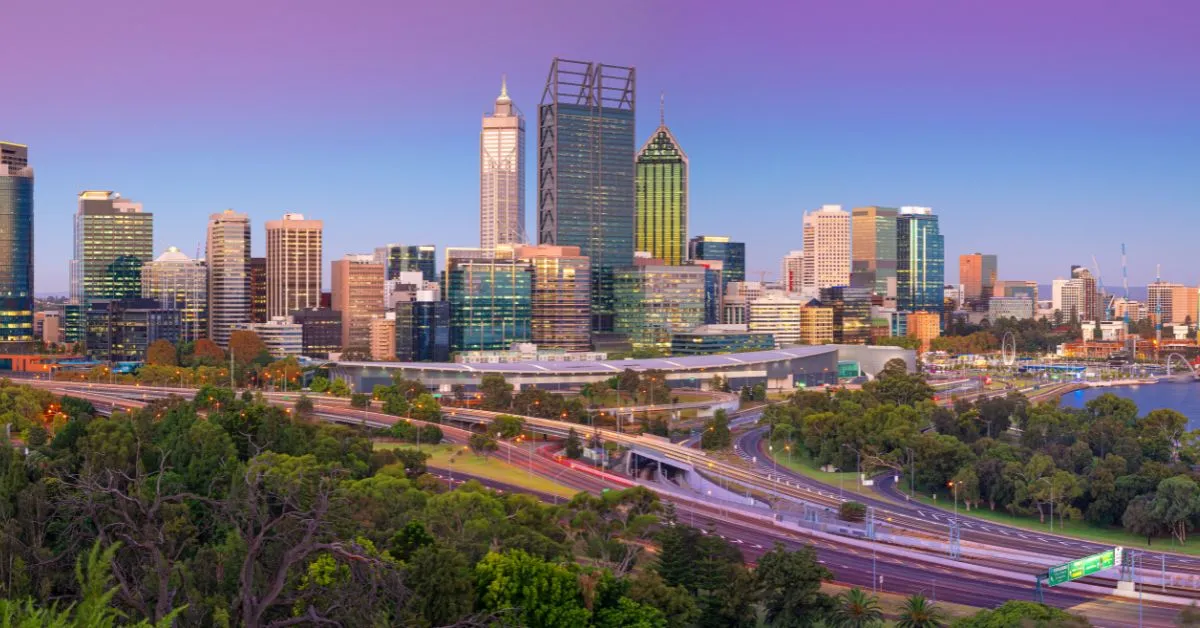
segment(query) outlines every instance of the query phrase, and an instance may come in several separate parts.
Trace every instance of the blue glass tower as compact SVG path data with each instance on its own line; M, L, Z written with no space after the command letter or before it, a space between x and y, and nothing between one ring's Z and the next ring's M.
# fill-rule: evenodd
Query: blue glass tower
M897 218L897 308L903 311L926 311L941 314L943 310L944 266L944 239L939 231L938 220L930 208L918 207L902 207Z
M34 291L33 238L34 174L28 163L27 146L0 141L0 343L19 342L33 342L33 301Z
M450 309L450 350L454 352L502 350L508 349L513 343L530 341L532 337L532 267L525 261L497 256L489 258L456 258L448 256L444 290Z
M694 261L701 260L723 261L723 283L726 284L731 281L741 282L745 281L745 243L733 242L726 236L695 236L689 242L689 258Z

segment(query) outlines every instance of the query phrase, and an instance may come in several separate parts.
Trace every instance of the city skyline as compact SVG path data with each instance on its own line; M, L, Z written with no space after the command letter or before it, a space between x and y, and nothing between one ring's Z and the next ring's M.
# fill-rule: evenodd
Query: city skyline
M1199 14L1193 4L1162 2L1158 13L1115 7L1100 13L1079 2L1006 4L976 10L920 4L902 8L864 1L843 7L746 7L732 13L701 5L686 11L621 2L588 31L572 7L463 15L428 6L401 13L378 2L329 18L289 12L289 29L264 29L279 16L270 4L246 8L219 47L211 36L222 23L220 1L186 14L153 7L132 20L133 4L118 2L102 8L83 7L68 21L42 6L22 5L6 10L18 48L34 60L9 70L24 97L4 104L4 139L27 144L38 167L36 244L38 293L66 292L70 218L75 194L84 189L120 189L158 215L153 253L172 245L191 253L201 242L205 217L228 207L250 214L254 227L289 210L330 221L325 263L362 247L355 224L333 224L335 216L359 216L378 225L379 241L429 241L442 247L469 245L479 236L461 229L478 221L477 118L495 97L496 77L507 73L514 102L537 103L548 60L558 55L635 66L642 99L666 91L672 102L672 123L698 167L691 181L690 233L722 233L748 243L748 271L777 271L779 258L799 246L798 234L760 225L793 224L804 209L829 204L933 207L943 219L949 277L957 277L957 255L986 248L1005 260L1001 279L1033 279L1045 285L1071 263L1088 263L1093 253L1109 276L1117 275L1120 243L1129 243L1130 282L1145 286L1161 262L1164 276L1188 284L1198 279L1182 258L1164 254L1187 246L1185 230L1121 230L1117 222L1150 209L1165 221L1186 219L1196 196L1195 107L1200 98L1195 39L1185 36ZM540 33L503 52L480 57L484 32L509 26ZM338 166L321 186L306 185L319 144L336 141ZM347 51L300 45L317 28L357 35ZM460 72L444 73L435 67L391 62L417 53L459 64ZM117 30L144 41L137 51L96 44L96 38ZM635 140L642 143L653 128L657 111L641 108ZM94 107L68 108L78 90L89 90ZM535 155L526 155L527 189L536 189ZM779 28L799 22L804 36L777 37ZM769 169L743 160L743 155L772 155ZM1092 229L1088 238L1058 238L1083 224ZM774 60L750 33L767 30L756 38L780 48ZM536 198L526 197L526 222L532 226ZM326 87L312 98L303 98L315 80ZM768 90L768 77L785 81L785 89ZM823 98L795 100L799 92L821 92ZM341 72L351 58L362 70ZM1039 256L1017 255L1029 247L1038 248ZM698 45L707 38L729 45ZM872 42L855 51L857 38Z

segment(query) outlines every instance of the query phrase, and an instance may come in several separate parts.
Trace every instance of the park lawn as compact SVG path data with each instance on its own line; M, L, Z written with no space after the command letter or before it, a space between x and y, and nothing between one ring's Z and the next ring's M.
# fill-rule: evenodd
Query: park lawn
M1200 555L1200 544L1179 545L1173 538L1160 537L1155 539L1153 544L1148 545L1144 537L1132 535L1122 529L1104 527L1082 520L1067 520L1061 530L1057 516L1051 531L1049 521L1042 525L1034 516L1017 516L1001 510L991 511L985 506L968 511L960 504L959 514L1036 532L1052 534L1105 544L1119 545L1125 547L1194 555ZM937 501L922 493L918 493L916 500L927 505L935 506L943 510L950 510L953 505L952 495L939 494Z
M823 483L835 490L840 488L846 492L864 495L869 495L873 493L870 487L859 484L858 474L854 472L828 472L820 470L805 453L794 453L790 456L786 453L776 456L779 465L786 467L803 475Z
M518 464L518 457L514 455L513 464L508 464L504 454L481 457L459 445L440 444L433 446L422 446L421 451L431 455L426 464L433 468L452 471L470 476L484 478L544 493L556 495L569 499L581 491L557 483L536 474L530 475L525 467ZM375 442L375 447L383 449L405 448L415 449L415 445L404 443Z

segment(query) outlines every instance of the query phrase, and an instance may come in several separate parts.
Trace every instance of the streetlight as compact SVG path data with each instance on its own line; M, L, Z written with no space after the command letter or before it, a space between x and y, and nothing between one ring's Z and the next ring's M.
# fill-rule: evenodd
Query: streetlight
M954 501L954 510L955 520L957 521L958 517L957 504L957 491L959 486L961 482L950 481L947 485L953 489Z

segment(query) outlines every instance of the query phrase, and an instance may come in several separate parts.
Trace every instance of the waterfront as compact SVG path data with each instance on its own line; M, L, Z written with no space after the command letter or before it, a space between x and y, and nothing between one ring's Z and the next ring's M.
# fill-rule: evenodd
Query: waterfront
M1189 429L1200 428L1200 382L1188 381L1186 382L1162 382L1153 384L1096 388L1090 388L1068 393L1062 397L1062 403L1067 406L1081 407L1088 401L1106 393L1110 393L1133 400L1137 405L1141 415L1158 408L1168 408L1178 411L1189 418Z

